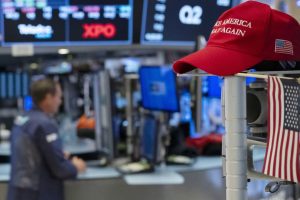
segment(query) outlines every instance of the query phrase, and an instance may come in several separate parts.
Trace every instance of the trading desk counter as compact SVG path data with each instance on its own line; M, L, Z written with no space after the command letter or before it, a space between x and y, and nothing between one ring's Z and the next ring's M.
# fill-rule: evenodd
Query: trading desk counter
M10 147L9 143L0 143L0 156L10 156Z
M115 168L111 167L99 168L101 167L88 167L86 171L83 173L79 174L76 180L83 180L102 179L113 178L120 177L120 174ZM0 183L7 183L9 180L10 174L9 176L10 170L10 165L8 164L0 164Z
M87 138L83 138L85 139L78 139L74 142L70 144L65 144L64 147L64 151L68 152L72 154L82 154L86 153L95 152L96 150L96 145L94 140ZM8 143L0 143L0 156L10 156L10 144Z
M194 164L187 166L180 165L176 166L164 166L166 165L157 166L155 171L152 173L144 173L133 175L126 175L124 176L118 172L115 168L111 167L88 167L86 172L78 175L77 180L105 179L110 178L120 178L124 177L124 180L135 180L133 178L145 180L140 182L141 185L147 184L147 182L151 177L152 184L164 184L165 180L158 180L165 178L166 175L170 180L170 172L176 173L181 172L188 172L201 170L205 170L215 168L220 168L222 165L221 157L215 156L217 157L211 157L199 156L196 160ZM4 183L9 180L10 164L0 164L0 182ZM154 180L153 176L157 177L157 181L152 182ZM129 185L131 181L128 181ZM184 183L183 181L179 181L180 182ZM178 181L174 181L177 183ZM169 182L171 184L173 183ZM138 183L133 183L136 184Z
M156 168L155 172L142 174L130 175L123 175L111 167L107 167L101 168L91 167L87 169L86 173L79 175L77 179L65 182L65 200L94 200L105 199L122 200L126 199L135 200L151 200L155 199L160 200L172 200L193 199L206 200L225 199L225 180L222 173L222 164L221 157L199 157L192 166L160 166ZM252 200L262 199L270 195L264 193L264 188L267 182L259 180L252 180L248 185L248 199ZM7 182L9 178L9 165L0 165L0 177L2 181L0 184L0 200L4 200L6 195L7 186ZM292 189L289 188L280 192L279 199L287 199L291 194ZM263 161L258 161L261 166Z

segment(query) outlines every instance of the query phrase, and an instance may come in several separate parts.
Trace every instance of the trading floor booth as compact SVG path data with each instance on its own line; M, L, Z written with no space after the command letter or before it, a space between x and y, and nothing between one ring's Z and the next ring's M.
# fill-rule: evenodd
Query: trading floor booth
M178 111L179 102L176 89L175 74L167 67L150 67L142 67L139 73L142 97L141 107L143 111L141 115L139 124L140 128L138 132L140 137L139 148L140 157L148 161L150 167L133 174L122 171L119 167L95 165L95 162L89 160L87 170L84 174L79 174L76 180L65 181L65 192L66 200L79 200L84 199L88 200L107 199L129 199L138 200L143 199L147 200L157 199L165 200L163 199L181 200L186 198L207 200L224 199L225 193L225 183L222 166L222 160L221 156L214 157L202 156L197 157L194 163L189 165L166 165L162 160L159 144L161 141L160 134L162 125L167 127L167 124L160 124L166 119L158 117L167 113ZM293 196L293 186L282 186L278 193L273 194L265 193L264 189L269 181L256 180L252 179L248 185L248 200L254 200L268 198L272 196L276 198L286 199ZM9 178L9 164L0 164L0 200L4 200L6 195L7 185ZM255 167L262 168L262 158L264 154L259 150L254 150ZM94 83L99 86L99 80ZM26 106L31 100L27 100ZM161 102L170 102L165 104Z

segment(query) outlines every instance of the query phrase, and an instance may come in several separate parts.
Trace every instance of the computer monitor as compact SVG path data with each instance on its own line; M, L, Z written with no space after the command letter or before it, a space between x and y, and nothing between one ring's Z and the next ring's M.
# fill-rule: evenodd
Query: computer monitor
M33 101L31 96L25 96L23 102L23 107L25 111L28 111L32 109L33 105Z
M222 115L221 94L221 90L222 86L224 83L222 78L215 76L209 76L205 77L202 77L202 98L201 100L202 104L201 125L201 131L203 134L214 133L224 133L225 131L224 127L222 123Z
M175 73L173 71L170 67L150 66L142 66L139 71L139 78L141 89L142 105L145 109L169 112L179 112L179 103L177 94Z
M223 80L220 78L216 76L207 76L202 78L202 95L205 96L213 98L221 98L221 87L223 83Z
M204 76L206 77L202 77L202 96L204 96L212 98L221 98L221 90L222 86L224 83L223 78L216 76ZM256 78L248 77L246 79L246 83L247 87L248 85L256 80Z
M202 78L202 105L201 126L202 124L201 131L204 133L225 133L225 129L223 125L222 114L221 91L222 86L224 83L223 79L221 77L213 76L207 76ZM256 80L255 78L246 78L246 85L248 85Z

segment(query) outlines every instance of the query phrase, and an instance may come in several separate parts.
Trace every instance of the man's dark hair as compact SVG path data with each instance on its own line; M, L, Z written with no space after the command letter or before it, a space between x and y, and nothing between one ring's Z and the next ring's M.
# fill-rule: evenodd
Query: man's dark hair
M44 100L47 94L55 95L56 91L56 87L58 83L51 79L47 78L43 79L35 81L31 84L30 91L34 104L37 105L42 101Z

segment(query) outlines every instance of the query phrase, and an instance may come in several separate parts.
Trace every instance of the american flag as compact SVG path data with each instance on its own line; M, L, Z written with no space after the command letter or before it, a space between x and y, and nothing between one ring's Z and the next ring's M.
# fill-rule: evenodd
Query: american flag
M275 42L275 53L279 53L286 54L294 55L293 48L293 46L292 42L288 41L289 40L276 39Z
M299 155L300 113L300 84L294 79L280 79L280 78L272 76L268 78L268 129L268 137L266 153L263 169L263 173L270 176L294 182L300 182Z

